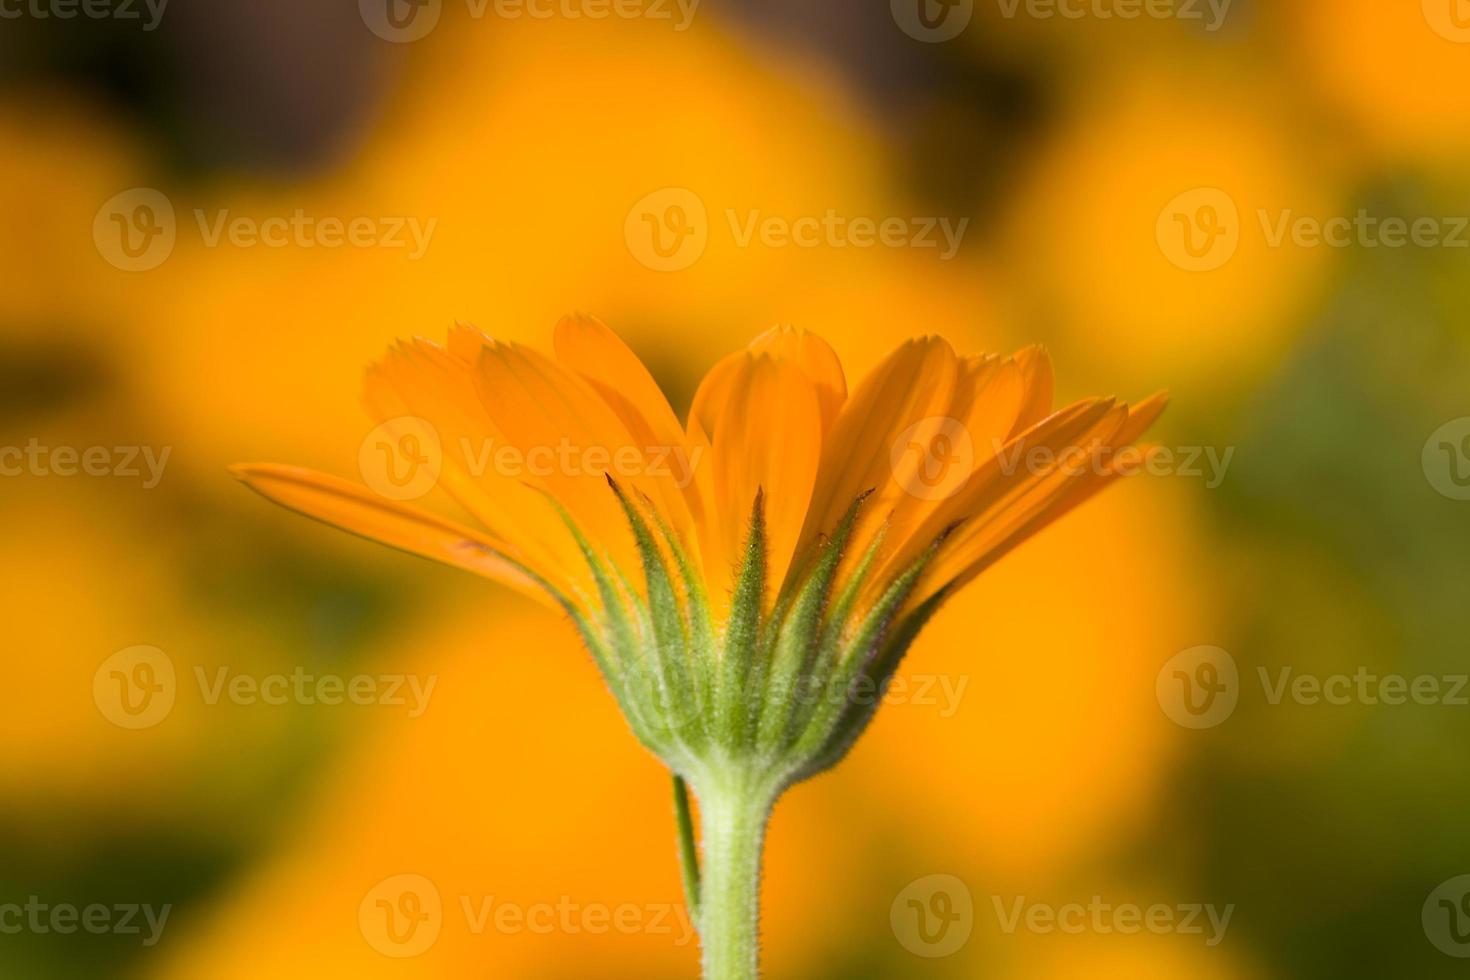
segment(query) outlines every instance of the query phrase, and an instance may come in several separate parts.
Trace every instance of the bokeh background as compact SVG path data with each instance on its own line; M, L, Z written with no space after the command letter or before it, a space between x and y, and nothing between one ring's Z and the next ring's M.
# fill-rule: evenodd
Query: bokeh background
M542 344L563 312L593 311L625 335L680 406L712 360L776 321L829 337L855 378L904 337L938 331L970 350L1048 345L1063 394L1174 392L1158 440L1230 462L1127 482L1009 557L945 610L909 656L904 673L932 685L889 706L844 766L784 798L772 825L766 876L765 965L773 978L1348 978L1463 976L1469 943L1469 708L1453 695L1464 672L1470 468L1470 10L1463 0L1278 0L1271 2L705 0L697 5L371 0L175 0L169 5L0 3L0 447L134 447L168 455L161 475L62 476L29 464L0 477L5 703L0 718L0 904L169 906L162 935L4 929L0 972L9 977L673 978L695 976L699 951L683 927L667 776L631 739L567 624L510 593L271 509L227 477L230 462L279 459L355 477L369 423L358 398L363 368L394 339L468 320L500 336ZM436 682L427 707L208 702L194 679L227 676L404 674ZM742 242L730 220L843 216L967 221L959 248ZM209 235L220 214L253 222L295 216L434 223L427 247L248 244ZM358 913L379 882L408 873L432 881L443 903L437 939L414 957L385 956ZM1059 910L1071 903L1233 909L1224 936L1187 929L1005 928L1015 903ZM105 661L140 644L162 650L177 672L177 701L155 724L128 729L105 708ZM1271 696L1263 676L1441 678L1434 704ZM1237 669L1226 706L1181 725L1171 665L1182 652ZM901 920L933 875L970 914L941 950ZM663 261L639 228L693 197L697 257ZM1397 247L1361 222L1331 243L1278 229L1359 216L1430 222ZM496 927L494 906L574 908L571 928ZM629 909L639 927L588 928L582 911Z

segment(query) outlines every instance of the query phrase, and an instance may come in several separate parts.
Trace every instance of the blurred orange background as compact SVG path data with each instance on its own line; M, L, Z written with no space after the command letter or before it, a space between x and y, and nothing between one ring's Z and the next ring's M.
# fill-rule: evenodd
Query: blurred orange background
M683 910L666 773L631 737L567 622L505 591L270 509L225 474L236 460L285 460L352 477L371 423L359 404L363 368L399 336L439 337L455 319L543 347L558 316L585 309L619 329L682 410L706 367L773 322L800 324L832 341L853 381L903 338L936 331L969 351L1048 345L1063 396L1174 392L1158 441L1228 467L1127 482L1014 553L944 610L905 661L907 683L842 767L785 797L772 824L765 879L764 962L770 977L1216 978L1446 976L1462 968L1420 909L1439 883L1470 870L1463 706L1270 703L1257 673L1455 675L1466 670L1462 610L1470 506L1420 449L1467 408L1470 23L1462 2L980 2L838 5L811 0L633 4L598 19L594 0L533 4L338 5L312 0L167 6L158 18L58 17L50 0L0 22L0 447L138 447L139 475L67 476L28 465L0 479L8 669L0 903L169 905L161 937L3 930L5 976L654 978L696 976L699 950ZM435 681L427 706L208 703L195 681L226 674L405 675ZM1063 905L1231 906L1222 942L1185 930L1006 928L1013 903ZM781 245L739 232L753 218L828 215L963 227L956 245ZM1234 714L1202 730L1175 723L1156 682L1176 653L1204 645L1229 651L1241 677ZM381 881L422 875L442 899L436 939L413 956L388 956L358 913ZM178 674L167 716L129 728L104 706L108 658L141 645L157 649ZM973 932L943 957L893 922L907 888L930 875L954 876L972 905ZM297 215L403 225L404 247L213 239L221 215L253 225ZM1360 215L1433 220L1434 242L1392 247L1355 227L1341 247L1275 229ZM638 218L692 202L694 246L669 258ZM494 906L572 908L548 930L495 925ZM587 910L623 909L634 926L598 928ZM145 202L160 231L128 224Z

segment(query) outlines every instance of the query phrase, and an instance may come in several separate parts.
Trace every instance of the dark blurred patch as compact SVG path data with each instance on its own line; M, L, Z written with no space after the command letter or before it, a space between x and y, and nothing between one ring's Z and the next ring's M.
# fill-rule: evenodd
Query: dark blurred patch
M654 337L677 336L680 328L670 324L649 324L645 322L629 340L630 345L666 396L672 409L680 420L686 419L699 382L711 365L694 363L686 352L677 350L665 344L657 345L639 342L639 335ZM615 319L609 322L622 322Z
M15 431L35 421L104 396L114 385L115 379L109 366L96 351L65 342L29 341L0 333L0 431Z
M850 4L793 2L786 0L738 0L729 7L759 30L829 61L842 72L854 89L876 108L897 139L906 179L924 201L968 214L981 211L1004 187L1013 169L1024 163L1024 150L1047 119L1049 65L1007 54L1003 44L969 40L935 44L922 43L906 35L895 23L888 2ZM977 33L986 29L977 19L967 30Z
M0 904L61 906L152 906L160 926L155 946L142 944L153 930L140 912L130 916L140 934L94 933L79 928L71 934L39 933L27 928L5 938L3 959L6 977L82 977L107 978L141 975L149 964L158 964L189 930L200 927L212 892L245 855L242 843L204 834L184 821L136 827L108 820L107 815L57 809L42 816L15 813L8 809L0 818ZM121 925L125 913L113 913L112 921ZM163 906L171 906L164 920Z
M366 29L354 4L300 0L256 0L250 3L167 3L153 30L146 29L150 16L142 0L127 5L142 16L136 20L36 17L0 21L0 86L14 89L47 86L77 89L152 136L160 157L173 169L187 174L219 168L267 170L288 176L328 166L342 158L385 91L387 68L381 60L386 46Z

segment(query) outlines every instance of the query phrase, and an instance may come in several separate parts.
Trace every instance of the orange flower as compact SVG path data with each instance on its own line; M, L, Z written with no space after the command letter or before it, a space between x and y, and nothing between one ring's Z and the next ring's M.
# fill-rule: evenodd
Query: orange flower
M420 339L398 346L368 372L367 401L378 422L405 435L426 420L439 440L442 486L484 527L473 529L329 476L275 464L241 465L233 472L269 499L357 534L490 577L548 602L592 595L594 582L574 530L605 550L630 581L641 567L623 505L629 501L670 530L722 609L728 609L758 492L763 490L769 608L793 568L801 568L859 498L862 512L847 547L851 556L874 550L875 569L863 594L868 603L952 527L907 608L962 584L1030 535L1141 462L1141 455L1107 459L1139 438L1166 405L1162 393L1134 406L1095 397L1053 412L1051 359L1034 346L1011 357L957 355L942 337L915 339L893 352L849 398L841 363L827 342L809 332L778 326L718 363L702 381L683 427L645 367L617 336L597 320L578 316L557 325L554 360L519 344L497 342L466 325L455 326L445 347ZM932 469L954 465L935 486Z
M369 373L367 401L387 438L364 449L383 449L392 472L364 473L372 489L293 467L256 464L235 469L243 481L278 503L364 536L485 575L559 607L573 619L638 738L676 773L690 901L699 907L709 977L754 975L756 886L766 816L780 792L842 759L870 720L904 652L940 602L1019 543L1146 459L1133 445L1163 409L1162 394L1134 406L1094 397L1053 412L1051 361L1038 347L1011 356L959 356L942 337L911 340L892 353L850 395L834 350L813 334L777 327L718 363L702 381L683 426L646 368L608 328L589 317L570 317L557 325L555 359L457 325L444 347L420 340L400 345ZM406 502L422 471L482 525L472 528ZM700 796L705 828L704 883L696 871L684 779Z

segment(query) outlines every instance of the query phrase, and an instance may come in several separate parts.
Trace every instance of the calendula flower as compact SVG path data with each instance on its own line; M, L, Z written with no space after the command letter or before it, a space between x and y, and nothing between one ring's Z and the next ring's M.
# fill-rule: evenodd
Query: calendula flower
M908 646L942 601L1012 548L1146 459L1133 445L1164 408L1161 394L1133 406L1093 397L1054 411L1051 360L1037 347L1010 356L959 356L942 337L911 340L892 353L850 394L836 353L813 333L777 327L717 364L702 381L683 425L642 363L606 326L587 317L570 317L556 327L555 358L456 325L444 347L420 339L398 346L368 372L367 401L387 437L380 447L429 472L481 526L465 526L373 489L290 466L240 465L236 475L270 500L360 535L484 575L545 602L571 617L636 736L673 771L687 894L699 920L706 976L726 980L757 975L758 889L762 842L770 810L784 789L839 762L867 725ZM699 799L704 849L696 856L686 783Z

